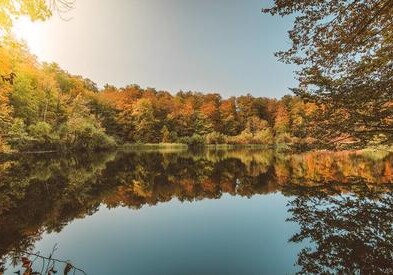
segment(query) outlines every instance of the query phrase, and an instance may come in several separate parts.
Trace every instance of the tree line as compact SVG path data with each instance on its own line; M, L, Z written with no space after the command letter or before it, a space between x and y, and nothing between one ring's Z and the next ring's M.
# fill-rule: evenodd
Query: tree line
M0 48L0 75L7 75L12 72L14 76L12 83L8 81L0 81L0 150L32 150L79 149L92 150L108 148L116 144L133 143L157 143L216 144L220 143L243 144L303 143L306 139L307 127L316 111L316 105L306 102L295 96L285 96L279 100L253 96L249 94L237 97L223 98L217 93L186 92L182 91L175 94L165 91L158 91L152 88L143 89L137 85L131 85L121 88L108 85L99 90L94 82L86 78L69 74L54 63L40 63L29 51L26 45L9 37L5 37Z
M77 76L72 76L54 64L39 64L23 45L6 36L1 38L0 57L0 73L2 80L0 88L0 150L53 149L59 148L93 150L111 147L118 143L137 143L178 142L194 145L206 143L255 144L290 144L302 147L339 147L343 144L360 147L376 144L393 144L393 96L392 89L393 5L391 0L313 1L277 0L261 12L282 16L295 15L293 27L289 32L290 49L275 53L281 61L297 65L297 76L300 86L291 90L298 96L286 96L279 100L255 97L248 95L226 99L215 93L179 92L174 95L168 92L131 85L120 89L109 85L100 91L92 80ZM74 0L6 0L0 7L0 35L9 33L16 17L26 16L33 20L47 20L54 12L60 15L73 7Z
M79 76L72 75L53 63L40 63L29 51L26 45L8 36L3 38L0 50L0 74L4 76L12 75L12 82L7 80L0 81L0 151L15 150L101 150L128 143L183 143L193 146L205 144L262 144L268 146L285 144L300 148L311 148L323 145L323 147L352 144L363 141L343 130L329 140L320 139L320 134L317 130L322 118L329 113L327 106L295 96L287 95L279 99L253 96L249 94L237 97L223 98L219 93L206 93L187 91L180 91L175 94L167 91L159 91L153 88L142 88L136 84L120 88L107 84L100 90L92 80ZM368 144L384 142L387 138L377 132ZM336 116L326 119L337 124ZM328 132L329 128L323 128L324 133Z

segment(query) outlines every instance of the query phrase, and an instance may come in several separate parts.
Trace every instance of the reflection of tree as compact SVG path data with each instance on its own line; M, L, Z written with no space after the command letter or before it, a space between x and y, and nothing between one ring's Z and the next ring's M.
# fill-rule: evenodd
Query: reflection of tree
M27 250L39 239L43 232L61 231L64 226L71 221L95 213L101 203L109 207L124 206L137 209L145 205L155 205L176 198L181 201L190 201L220 198L224 193L241 196L250 197L254 195L280 191L287 187L292 186L287 194L291 195L302 186L318 186L336 181L342 183L336 186L328 185L338 192L343 193L353 192L354 187L350 185L356 175L371 187L393 182L393 155L368 156L346 153L330 153L326 152L286 156L275 154L271 151L251 150L235 150L190 152L186 151L164 152L143 152L137 151L90 155L74 157L52 156L46 158L42 156L31 156L0 164L0 257L10 251Z
M325 190L307 188L297 193L297 197L289 203L289 211L293 216L288 220L300 224L300 231L289 240L296 243L311 241L309 245L302 249L298 256L297 264L302 268L302 273L309 273L328 274L332 273L351 274L393 274L393 192L381 192L368 189L366 185L354 186L357 193L344 195Z
M75 158L53 156L49 158L26 157L17 161L12 162L5 171L0 172L0 255L9 250L28 250L31 246L40 236L43 231L60 231L69 221L95 212L100 202L95 200L93 195L97 184L97 180L102 171L106 168L105 163L112 159L111 154L97 155L93 157L85 156L81 159Z

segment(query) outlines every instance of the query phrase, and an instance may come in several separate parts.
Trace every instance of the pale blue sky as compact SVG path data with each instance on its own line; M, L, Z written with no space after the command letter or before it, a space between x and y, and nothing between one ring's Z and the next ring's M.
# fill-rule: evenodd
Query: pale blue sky
M272 1L254 0L127 0L77 0L73 11L64 16L73 17L69 22L63 21L56 15L45 23L29 23L24 19L15 26L15 33L27 41L33 53L37 55L41 61L55 61L71 73L86 76L101 85L108 83L118 86L132 84L175 92L182 90L221 93L224 97L249 93L257 96L280 97L291 92L287 89L296 85L293 73L294 67L278 62L273 53L277 50L288 48L290 44L287 33L291 26L291 19L270 16L260 12L261 8L268 7Z

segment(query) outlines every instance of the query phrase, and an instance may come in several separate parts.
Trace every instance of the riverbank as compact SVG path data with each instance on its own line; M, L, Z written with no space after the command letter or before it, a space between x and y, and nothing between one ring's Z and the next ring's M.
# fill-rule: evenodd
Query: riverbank
M222 150L245 149L272 150L291 153L295 150L288 144L275 144L271 145L261 144L202 144L195 146L188 145L184 143L128 143L126 144L120 145L110 148L94 151L85 151L82 153L95 153L105 151L117 151L115 150L126 151L138 150L147 151L178 151L203 149L212 150ZM26 151L21 151L11 150L6 152L0 152L0 161L8 160L14 157L19 157L25 155L52 154L66 154L81 153L81 151L65 150L48 150ZM388 154L393 153L393 146L374 146L352 151L358 151L364 153L372 153L378 151ZM325 151L323 150L314 150L306 150L307 152L316 151Z

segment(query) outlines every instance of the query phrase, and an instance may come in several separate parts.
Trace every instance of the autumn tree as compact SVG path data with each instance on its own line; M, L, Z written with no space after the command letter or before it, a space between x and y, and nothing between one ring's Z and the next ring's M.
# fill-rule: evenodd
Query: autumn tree
M143 88L134 84L119 88L112 85L105 85L103 89L98 89L94 82L81 76L73 75L62 69L55 63L39 63L34 55L29 53L26 45L6 36L0 49L0 74L10 70L15 71L18 76L13 83L0 82L0 149L3 151L10 147L16 150L96 150L108 148L114 145L114 140L119 144L138 142L143 143L176 142L198 146L204 143L217 144L223 143L238 144L264 144L268 145L282 143L297 145L310 144L302 141L309 137L306 129L319 123L312 118L318 111L315 104L306 102L299 97L285 96L278 100L248 95L223 99L219 94L195 92L179 92L175 94L150 88Z
M201 113L208 122L211 123L215 131L219 131L221 127L220 122L220 114L219 109L221 98L222 97L218 94L208 94L204 96L203 97L203 102L200 107L200 111Z
M239 120L242 125L246 125L245 124L248 118L252 116L257 115L258 112L255 106L255 99L252 95L248 94L244 96L239 96L236 101L236 108L237 106L239 116Z
M289 131L289 114L287 109L285 105L281 102L280 102L277 107L275 114L274 129L277 134L281 134L285 133Z
M194 132L194 125L196 113L195 112L194 101L190 96L186 97L179 92L174 99L173 103L175 107L172 112L168 114L168 120L172 127L179 137L191 136Z
M9 94L10 90L9 87L1 87L0 85L0 152L7 150L7 146L5 138L7 136L8 132L13 120L12 115L12 108L9 103L8 92Z
M223 134L230 135L235 135L239 133L239 129L238 114L236 110L236 100L235 96L225 100L222 100L220 105L219 107L221 126L221 131Z
M154 116L153 106L150 100L146 98L143 98L138 100L135 104L133 108L132 114L132 118L134 125L135 130L134 135L135 141L143 143L154 142L160 142L159 137L156 133L160 129L157 129L157 121Z
M12 107L9 101L9 95L12 89L11 85L8 83L0 83L0 152L6 150L7 146L6 144L5 137L7 134L11 125L13 119L12 114ZM11 57L9 52L4 47L0 47L0 75L6 74L9 70L11 66Z
M171 140L170 133L167 127L167 126L164 125L161 130L160 132L161 132L162 137L161 142L165 143L169 143Z
M315 130L311 129L314 136L326 143L332 143L348 138L358 141L357 145L365 145L378 134L382 142L389 143L393 142L393 111L392 104L393 98L392 85L393 69L392 65L393 55L393 1L389 0L314 1L300 0L275 0L273 7L265 9L262 12L283 16L296 15L293 28L288 34L293 44L289 50L277 52L277 55L281 61L298 65L297 75L301 85L293 91L305 99L317 103L322 111L319 115Z

